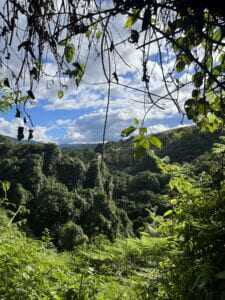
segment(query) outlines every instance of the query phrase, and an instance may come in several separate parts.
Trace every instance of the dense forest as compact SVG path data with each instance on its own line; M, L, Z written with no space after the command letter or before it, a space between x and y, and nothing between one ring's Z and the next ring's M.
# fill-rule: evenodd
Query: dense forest
M0 230L1 237L0 260L0 289L1 299L224 299L224 252L223 183L224 179L223 160L224 146L219 138L223 133L202 133L196 127L192 126L162 133L158 135L164 146L155 153L140 160L133 160L132 138L124 141L107 143L104 164L101 159L101 145L85 148L60 148L54 144L22 144L4 136L0 137L0 179L2 184Z
M126 237L137 235L149 215L149 211L157 206L157 213L161 215L168 209L168 202L163 201L162 195L169 193L168 185L169 179L168 175L162 174L153 158L148 156L140 160L133 159L132 139L118 143L110 142L106 144L105 160L103 165L101 159L101 144L91 148L65 148L61 151L59 147L54 144L21 144L1 136L0 153L1 158L0 169L0 179L12 183L7 195L17 210L20 205L25 208L28 229L37 236L41 236L44 229L48 228L56 246L62 249L72 250L75 245L83 242L87 239L93 239L96 235L103 234L112 241L117 237ZM168 155L171 161L181 164L185 162L193 165L197 174L197 168L207 171L209 167L209 152L214 142L218 142L219 133L209 134L200 133L196 127L188 127L160 134L159 136L164 146L157 154L161 157ZM70 229L75 230L74 240L66 237ZM78 234L76 238L76 229Z

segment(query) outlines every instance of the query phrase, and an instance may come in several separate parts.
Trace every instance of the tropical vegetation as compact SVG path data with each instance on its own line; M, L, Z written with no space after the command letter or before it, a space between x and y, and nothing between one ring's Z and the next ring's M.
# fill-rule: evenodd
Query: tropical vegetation
M117 162L108 169L105 165L101 174L98 158L85 162L75 156L82 150L61 150L54 145L36 144L23 145L15 143L2 136L1 154L2 186L1 206L0 289L1 299L223 299L225 291L224 282L224 178L223 162L224 158L224 138L219 138L219 134L208 134L208 139L194 127L189 127L162 134L161 140L170 141L163 151L176 148L178 152L185 139L190 143L189 135L196 135L198 143L190 145L191 149L196 146L197 154L190 159L191 153L178 162L174 159L170 163L168 157L161 158L150 150L148 153L152 168L146 165L147 170L143 170L143 161L137 166L135 161L122 171L117 169ZM114 146L120 147L121 143L108 145L109 156ZM124 147L130 147L131 140L123 143L122 153ZM205 143L202 153L198 152L201 143ZM75 174L67 179L61 173ZM26 150L26 159L22 159ZM20 176L14 176L16 170Z

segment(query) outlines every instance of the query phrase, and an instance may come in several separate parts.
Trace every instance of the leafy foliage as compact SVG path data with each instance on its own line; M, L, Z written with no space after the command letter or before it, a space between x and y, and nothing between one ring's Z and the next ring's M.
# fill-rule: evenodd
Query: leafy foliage
M4 211L1 210L0 215L0 241L1 245L0 250L0 290L2 299L38 299L42 298L61 299L89 299L104 300L108 299L112 300L121 298L126 300L131 299L148 299L148 293L146 289L148 285L148 277L146 277L151 264L147 265L145 260L150 253L156 250L155 244L149 239L138 240L134 239L127 240L122 241L118 240L115 245L111 245L103 239L99 238L95 245L83 246L78 249L73 253L58 254L52 247L48 234L43 237L43 241L36 241L26 237L14 226L6 228L5 225L8 221Z
M163 174L158 174L147 171L141 172L135 176L118 172L114 174L114 182L117 199L105 189L105 183L109 184L110 174L104 165L104 179L91 188L82 189L81 186L73 191L69 191L65 185L42 174L44 185L38 193L38 201L32 198L30 202L31 219L37 221L36 230L40 230L39 237L43 231L42 242L26 237L12 222L16 222L17 226L21 226L22 222L18 222L18 211L0 210L0 290L2 299L34 299L38 298L65 299L138 299L142 300L153 299L223 299L225 290L224 281L224 233L224 199L225 195L224 176L224 137L220 137L220 142L214 144L213 153L203 154L195 159L195 164L170 164L168 158L159 158L151 149L147 151ZM2 181L3 195L4 199L12 188L6 181ZM101 177L101 172L98 168L98 159L90 164L96 175ZM57 253L52 244L56 241L58 248L70 250L70 253ZM128 215L133 221L133 229L139 232L139 238L132 236L132 224L124 210L128 210ZM56 166L61 161L53 161L52 174L57 174ZM181 132L176 130L173 134L183 142ZM29 145L31 151L40 151L36 144L34 150ZM148 210L146 215L142 215L141 208ZM81 162L71 159L69 163L76 161L80 167ZM142 222L137 218L143 216ZM40 166L44 169L44 162ZM10 220L7 215L12 215Z
M63 226L60 230L60 238L59 242L61 247L66 250L73 250L74 247L80 244L82 244L89 239L85 236L81 227L70 221L64 225Z
M84 233L90 240L101 232L113 241L116 237L133 235L133 231L138 237L140 229L148 219L148 211L156 207L158 214L163 214L170 206L169 202L162 199L161 194L171 194L168 188L169 175L159 174L159 170L153 158L148 156L138 161L134 160L131 145L132 139L118 143L107 143L105 150L105 161L110 170L102 163L98 155L91 149L88 154L86 149L65 149L61 152L55 145L33 144L28 145L14 144L8 140L2 138L0 149L1 162L0 167L0 179L11 182L11 186L8 192L8 197L13 204L10 208L15 211L21 206L25 206L30 211L26 213L27 223L26 230L40 236L45 228L48 228L55 244L62 249L60 238L60 232L66 223L71 222L81 227ZM195 127L190 127L167 132L158 136L162 141L164 147L155 151L162 157L167 154L171 157L171 161L177 161L181 164L184 160L190 162L196 159L194 171L197 175L202 171L209 172L216 163L210 164L211 156L204 155L198 159L199 154L209 150L213 142L219 142L219 133L210 134L200 133ZM83 162L86 157L90 161ZM148 139L146 133L143 138ZM137 120L135 126L139 126Z
M169 237L170 240L175 243L171 248L172 254L159 264L164 278L159 288L159 295L165 299L188 299L192 298L199 299L222 299L224 294L224 282L220 280L223 276L224 262L224 220L223 222L224 206L223 202L224 194L224 181L223 176L219 178L213 173L210 175L206 173L202 173L200 177L195 177L191 171L187 166L182 168L175 165L167 165L162 161L157 160L164 172L172 174L170 182L170 188L176 192L174 196L170 201L174 208L163 215L167 218L158 226L159 233ZM222 166L222 169L216 170L216 174L224 171Z

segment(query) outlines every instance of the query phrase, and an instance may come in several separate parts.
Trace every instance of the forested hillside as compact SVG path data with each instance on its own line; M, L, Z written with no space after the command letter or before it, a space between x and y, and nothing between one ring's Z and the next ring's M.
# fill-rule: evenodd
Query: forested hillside
M100 145L95 148L81 149L61 149L53 144L19 144L10 139L2 136L0 147L0 180L5 180L11 182L11 187L8 192L9 200L16 206L11 209L16 210L20 205L26 208L27 230L40 237L45 229L48 228L56 246L60 249L71 249L76 245L93 238L99 234L103 234L112 241L117 237L126 237L138 235L152 208L157 207L157 213L162 215L168 208L168 203L163 200L161 196L169 192L168 187L169 176L161 174L153 158L147 156L140 160L134 160L131 140L116 143L110 142L106 144L105 163L101 163ZM219 133L211 134L200 133L196 127L187 127L163 133L159 135L164 146L157 154L162 157L169 155L172 162L182 163L187 162L192 163L196 173L199 169L207 171L211 168L208 152L212 146L213 142L217 142Z
M203 154L211 151L213 143L218 141L221 134L220 130L214 133L204 132L200 132L196 126L191 126L163 132L156 135L161 141L163 146L161 150L155 149L156 152L159 157L169 156L171 162L183 163L186 162L191 162L199 156ZM134 159L134 151L132 146L133 142L132 138L125 141L121 140L119 143L115 142L110 142L106 144L106 149L105 160L109 169L114 170L119 170L121 169L127 173L134 174L141 171L148 170L155 171L155 163L150 157L146 156L142 159L138 160ZM95 150L101 152L101 146L98 145Z
M158 154L162 156L168 153L176 164L170 164L168 158L160 158L152 154L151 158L144 157L142 161L127 160L126 152L132 158L131 140L118 143L108 143L105 164L100 161L99 146L94 149L66 149L62 151L55 144L19 144L1 135L0 154L0 178L2 186L0 222L0 263L0 292L2 299L90 299L141 299L210 299L223 299L224 289L224 222L222 222L224 184L223 157L225 148L218 137L220 133L210 134L200 133L194 126L167 132L159 135L165 146ZM124 159L124 170L118 169L118 162L113 155L116 151L121 165ZM85 157L85 150L90 156L86 161L80 159ZM214 151L210 150L214 142Z

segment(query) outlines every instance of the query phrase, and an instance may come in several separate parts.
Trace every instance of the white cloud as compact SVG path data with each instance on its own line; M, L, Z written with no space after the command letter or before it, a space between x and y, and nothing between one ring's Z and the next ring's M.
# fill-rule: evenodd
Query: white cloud
M60 120L56 120L55 124L56 122L56 125L61 126L67 126L72 124L73 122L73 121L69 119L64 120L58 119Z
M0 134L15 138L17 137L17 132L18 126L23 126L21 119L15 119L11 122L6 121L4 118L0 118ZM48 131L49 131L53 128L48 127L36 126L38 127L34 128L34 139L35 141L44 142L53 142L54 140L52 137L47 135ZM28 137L28 128L25 128L24 131L25 139L29 138Z
M90 109L92 112L84 115L75 120L66 119L64 120L59 116L60 119L55 122L56 126L54 129L67 128L67 132L64 138L58 140L62 142L97 142L102 140L103 128L104 124L108 85L102 83L106 81L102 68L101 59L98 54L100 50L100 43L96 43L96 49L93 48L90 53L88 65L82 81L77 90L74 79L63 78L62 75L57 74L57 67L53 60L53 56L50 54L47 61L44 65L45 72L51 77L43 76L38 87L33 91L38 100L35 105L49 111ZM112 73L116 70L120 83L134 88L130 89L114 84L111 85L111 96L106 138L108 140L115 140L119 139L121 130L133 124L133 119L137 118L141 120L150 107L150 100L141 93L134 89L145 90L142 80L142 65L141 60L143 54L141 50L136 51L137 45L128 43L122 43L115 47L126 62L122 61L117 55L116 64L116 68L113 60L111 61ZM146 125L152 133L169 129L171 128L164 124L168 118L171 118L177 114L177 110L172 100L165 99L161 99L159 103L164 110L154 107L149 112L146 117ZM153 70L150 79L150 92L154 93L162 97L167 94L163 79L161 68L159 63L155 63L149 59L148 64L149 72ZM111 29L115 44L129 37L130 31L123 28L125 23L125 17L121 16L113 19L113 25ZM48 135L52 127L37 126L35 133L35 139L42 141L51 141L54 139ZM0 119L0 132L4 131L8 135L16 137L17 128L15 123L3 122L4 119ZM79 51L77 51L79 62L84 63L88 52L88 41L84 35L82 47ZM179 94L179 102L182 107L184 101L190 93L190 85L182 89ZM174 65L174 58L171 57L168 62L164 61L163 65L165 73L171 72ZM63 88L64 96L62 99L58 99L57 92L60 87L58 83L59 78L68 88ZM156 55L158 51L156 43L151 45L148 55L150 57ZM107 53L104 53L104 59L106 66L106 71L108 70L107 61ZM16 68L18 59L15 58L12 62L12 67ZM26 83L23 87L24 91L28 90L29 80L25 81ZM43 106L42 99L47 99L48 103ZM173 86L168 82L168 86L172 92ZM63 54L63 47L59 47L60 54ZM143 35L140 35L140 45L143 41ZM73 41L77 48L78 43L75 38ZM185 80L184 76L181 76L180 80ZM94 83L97 85L90 85L87 83ZM137 23L135 28L141 25ZM158 98L153 96L154 101ZM173 53L169 54L172 57Z
M99 108L99 110L83 115L76 120L70 122L67 120L58 120L56 123L61 125L68 124L67 132L63 138L59 139L59 143L82 143L101 142L103 137L103 131L105 119L105 110ZM140 119L141 122L140 116L143 116L143 109L140 108L135 110L131 105L129 108L123 109L109 109L108 119L106 131L106 140L117 140L121 139L120 133L123 129L128 127L132 125L135 117ZM170 117L172 116L164 114L164 125L161 120L163 115L163 111L161 114L154 112L147 116L144 126L148 127L150 133L154 133L163 131L171 129L166 123L166 118Z
M1 118L0 119L0 134L2 134L7 136L14 137L14 139L17 135L17 127L21 124L17 124L19 123L15 121L10 123L11 122L7 122L5 119Z
M166 131L171 129L168 125L160 124L161 123L154 125L148 127L148 130L149 134L152 134L161 132Z
M48 127L36 126L34 130L34 141L44 142L46 143L51 142L55 142L55 139L49 135L48 134L49 131L53 129L50 127Z

